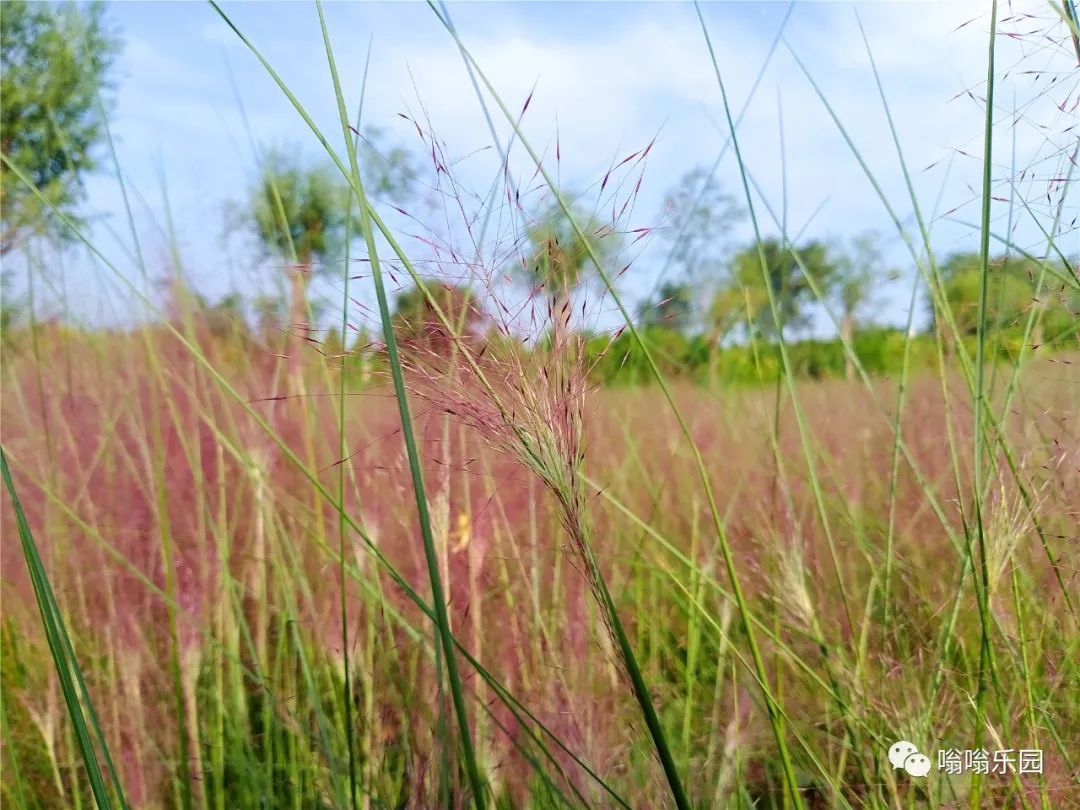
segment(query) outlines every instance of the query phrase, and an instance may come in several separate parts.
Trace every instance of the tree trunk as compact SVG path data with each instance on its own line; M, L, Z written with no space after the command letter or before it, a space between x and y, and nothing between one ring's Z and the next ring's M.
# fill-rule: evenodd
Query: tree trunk
M854 351L854 346L853 342L854 334L854 319L851 313L845 313L842 319L841 326L841 336L845 346L850 347L852 354ZM855 366L851 356L845 348L845 377L849 380L853 379L855 375Z
M292 268L291 289L288 324L285 334L286 347L283 353L287 355L287 375L290 394L298 396L303 393L302 366L301 356L302 346L298 339L307 334L308 328L307 287L311 268L310 262L304 262L300 266Z
M711 391L716 389L717 375L717 368L724 332L720 326L716 325L709 328L706 337L707 345L709 346L708 367L708 383Z

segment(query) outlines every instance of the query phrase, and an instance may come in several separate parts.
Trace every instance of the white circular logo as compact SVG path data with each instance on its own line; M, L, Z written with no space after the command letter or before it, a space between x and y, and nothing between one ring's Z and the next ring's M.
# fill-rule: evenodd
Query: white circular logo
M893 744L888 751L888 758L894 769L899 769L904 767L905 760L910 756L918 753L917 747L909 741L902 740Z
M913 743L905 740L901 740L893 744L888 751L888 758L894 769L904 769L910 776L918 778L925 777L929 772L931 768L929 757L921 754Z
M904 769L911 777L924 777L930 772L930 759L926 756L920 753L913 753L906 758L904 762Z

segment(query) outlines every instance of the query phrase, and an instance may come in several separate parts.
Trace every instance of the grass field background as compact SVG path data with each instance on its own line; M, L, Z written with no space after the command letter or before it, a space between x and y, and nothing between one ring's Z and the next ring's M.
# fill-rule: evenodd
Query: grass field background
M1039 247L991 244L992 165L986 161L978 232L980 302L972 331L962 330L936 276L939 264L922 221L900 223L936 319L930 331L895 330L892 366L868 374L852 341L837 337L832 350L849 362L849 379L812 379L791 358L806 347L755 337L736 348L743 371L725 383L722 352L707 375L682 374L655 331L640 329L617 292L618 266L586 247L600 287L574 306L601 306L623 319L619 337L591 343L571 327L568 298L531 292L535 332L526 340L507 317L486 335L465 334L430 288L421 330L390 318L391 276L422 277L367 198L325 27L341 121L334 157L361 215L354 250L379 290L370 335L348 352L348 262L342 284L344 315L331 335L298 326L261 330L207 306L177 272L162 293L146 296L140 278L150 262L102 266L146 312L140 323L113 330L34 315L5 335L0 391L7 500L0 514L3 535L2 720L4 804L19 808L750 807L1080 807L1080 544L1080 367L1075 324L1059 326L1052 342L1037 341L1047 299L1079 314L1069 150L1062 151L1063 187ZM1007 325L987 319L998 247L1031 262L1035 298ZM1042 750L1043 772L948 775L936 768L941 749ZM885 753L899 739L915 742L936 766L923 780L891 767ZM504 117L557 205L570 212L545 164L495 93L491 114ZM768 228L734 139L734 156L757 238ZM598 364L627 364L618 343L639 369L630 384L606 387ZM47 279L45 260L29 255L27 266ZM715 73L728 125L732 117L719 70ZM987 115L984 145L1003 133Z

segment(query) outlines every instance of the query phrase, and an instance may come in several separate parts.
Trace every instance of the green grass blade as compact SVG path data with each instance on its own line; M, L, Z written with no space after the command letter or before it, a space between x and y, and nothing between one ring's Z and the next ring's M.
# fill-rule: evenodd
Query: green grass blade
M342 653L344 676L342 699L348 756L349 782L349 806L355 810L357 785L356 770L357 764L354 750L353 735L352 691L347 606L347 584L345 564L345 548L347 529L344 517L339 514L339 570L340 608L342 628ZM339 380L338 426L339 436L338 447L339 459L346 458L345 412L348 363L348 326L350 249L352 240L353 205L356 200L355 192L350 191L346 220L345 261L342 276L342 318L340 336L341 350L343 354ZM361 85L361 96L359 102L352 148L355 153L363 114L363 108L372 48L369 42ZM338 464L338 499L344 503L346 464Z
M414 432L401 361L393 328L388 300L369 212L369 206L360 174L354 140L351 136L349 120L321 2L317 1L320 23L336 97L343 135L347 144L353 186L360 204L361 228L366 244L382 325L415 497L441 648L444 652L448 680L461 739L464 764L471 787L475 806L480 810L486 806L486 788L477 764L464 694L451 634L445 594L440 572L419 453Z
M15 515L24 558L34 591L54 666L96 804L99 810L106 810L114 806L106 786L99 759L83 709L84 702L89 710L92 705L58 605L33 536L15 488L4 449L0 446L0 469ZM100 755L106 760L117 802L122 809L128 807L95 713L91 713L91 723L101 749Z
M994 110L996 26L997 22L997 0L991 2L988 55L982 186L980 244L980 274L975 366L975 424L973 440L973 497L976 535L980 560L975 592L978 603L981 636L975 723L975 746L980 748L985 722L985 700L988 689L987 678L995 679L995 666L990 634L989 575L983 509L984 481L984 443L983 426L986 394L985 381L989 263L992 173L993 120ZM983 780L977 774L973 780L971 803L973 809L979 807Z
M349 529L355 532L368 551L401 591L430 621L435 622L434 611L391 562L359 521L346 512L341 502L335 498L284 439L278 435L264 417L237 390L192 340L168 320L163 320L165 330L177 340L211 379L229 398L240 406L242 410L323 499L344 516ZM520 723L522 715L568 756L621 806L628 807L628 803L593 769L546 725L511 693L455 638L453 644L490 688L494 690ZM37 185L4 154L0 154L0 159L12 172L71 232L153 315L162 315L160 309L125 276L87 237L75 222L48 199ZM169 606L179 610L180 606L149 581L114 549L110 555L133 574L143 585ZM405 255L372 209L372 218L400 257ZM299 111L322 142L327 142L300 106ZM73 517L67 504L54 500L59 507ZM368 585L357 573L353 576L363 587ZM406 257L402 260L415 276L415 271ZM325 544L319 543L320 550L331 551ZM384 607L393 614L388 602ZM272 68L264 62L265 67L273 73ZM552 761L550 752L545 754Z

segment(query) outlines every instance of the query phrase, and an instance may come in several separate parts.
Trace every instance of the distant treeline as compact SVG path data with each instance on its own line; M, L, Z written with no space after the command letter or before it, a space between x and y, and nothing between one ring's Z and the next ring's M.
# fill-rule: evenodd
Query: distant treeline
M701 383L750 385L775 381L783 375L783 362L776 342L760 342L756 345L713 346L701 335L687 337L674 330L650 327L640 332L665 376L688 379ZM856 332L852 340L852 347L862 368L870 375L883 376L900 373L906 358L911 369L924 368L936 362L939 356L938 342L934 334L920 333L907 338L903 330L883 327ZM608 336L597 336L587 340L586 349L594 380L605 385L647 385L654 377L634 336L625 331L613 340ZM840 378L848 374L848 360L842 340L838 337L831 339L808 339L786 343L786 352L794 375L803 378ZM1023 333L996 335L987 345L986 355L989 362L1015 360L1023 344ZM1074 332L1071 341L1066 334L1040 348L1045 352L1078 347ZM976 336L968 336L962 339L972 357L975 353Z
M771 383L785 374L777 336L785 334L785 350L793 375L802 378L854 377L860 366L868 375L883 376L928 366L955 354L958 339L973 359L979 340L981 272L977 255L957 253L942 264L938 306L928 305L929 326L910 337L901 329L856 321L853 307L844 309L838 337L827 339L798 338L772 323L764 306L738 305L739 296L717 293L718 302L734 302L726 309L715 302L703 313L693 310L688 288L668 286L667 295L640 309L637 331L665 377L715 385L749 385ZM213 304L176 281L166 309L183 329L195 324L203 336L228 352L218 356L239 361L264 355L324 357L328 363L344 368L357 385L376 378L387 362L377 333L354 333L347 350L342 346L340 326L322 330L289 328L286 302L247 301L234 293ZM997 257L991 261L986 285L984 355L988 362L1015 362L1025 346L1042 354L1080 348L1080 294L1072 283L1075 267L1067 263L1048 266L1033 261ZM446 360L463 344L497 359L517 337L498 324L468 286L431 282L405 290L396 297L392 321L404 354L422 353L428 362ZM612 386L647 385L654 379L647 357L632 332L581 334L584 364L595 383ZM20 345L32 318L24 302L6 293L0 300L0 331L7 349ZM809 295L791 293L807 285L777 284L784 319L804 330L809 322ZM745 274L743 300L754 302L749 286L756 276ZM69 339L89 333L76 327L63 329ZM769 262L769 270L789 267L778 256ZM853 348L857 365L845 349L845 341ZM555 294L559 300L569 300L565 289ZM849 278L837 271L821 274Z
M667 325L643 325L637 330L664 377L708 385L752 385L772 383L784 376L783 361L775 338L719 346L709 334L688 334ZM355 384L378 380L387 360L377 337L361 333L344 353L338 331L330 330L317 339L305 337L303 350L298 341L275 330L253 328L240 316L212 305L199 307L197 317L176 323L184 330L195 323L205 339L226 351L217 357L238 362L279 350L283 340L310 358L320 357L336 368L344 367ZM911 370L926 368L955 354L954 342L929 331L909 335L895 327L869 327L855 331L849 341L862 369L872 377L900 374L906 362ZM609 333L582 335L583 361L593 383L608 386L642 386L655 381L641 345L627 329L614 336ZM1028 331L1024 323L988 330L983 352L988 362L1015 362L1024 347L1042 354L1080 349L1080 319L1053 318L1040 329ZM858 373L839 336L829 339L785 340L785 351L794 377L811 379L840 378ZM399 318L395 325L403 353L422 352L428 360L439 356L448 361L454 342L442 329L432 327L423 334ZM499 355L499 344L515 339L494 330L469 338L470 350ZM4 325L4 344L9 349L30 346L28 323L22 321L18 326ZM84 329L40 323L38 327L69 340L90 337ZM979 334L967 331L960 338L970 357L975 357ZM108 339L107 330L92 332L96 339Z

